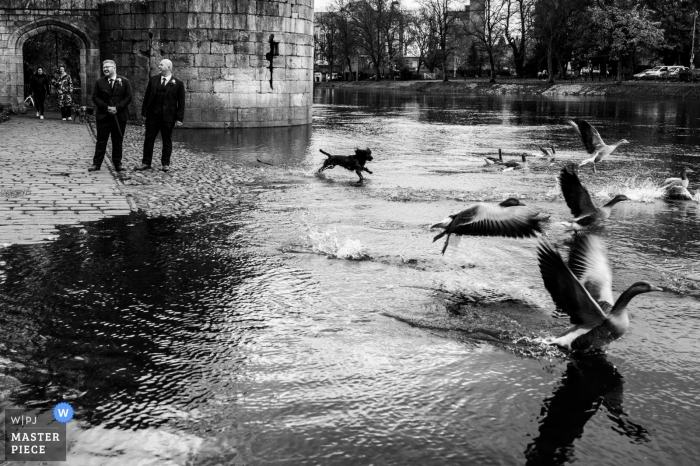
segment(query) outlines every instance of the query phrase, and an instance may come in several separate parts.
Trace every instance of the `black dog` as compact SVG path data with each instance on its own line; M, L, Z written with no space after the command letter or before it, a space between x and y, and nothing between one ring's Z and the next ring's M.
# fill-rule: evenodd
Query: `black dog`
M82 123L88 121L88 114L92 114L92 108L85 106L75 106L72 110L74 117L74 122L80 122Z
M340 166L350 171L354 171L359 177L359 183L362 184L364 179L361 173L363 171L373 174L372 172L365 167L365 163L373 160L370 149L355 149L355 155L347 156L338 156L332 155L322 150L319 151L328 157L324 162L322 166L318 171L319 173L327 169L331 169L336 166Z

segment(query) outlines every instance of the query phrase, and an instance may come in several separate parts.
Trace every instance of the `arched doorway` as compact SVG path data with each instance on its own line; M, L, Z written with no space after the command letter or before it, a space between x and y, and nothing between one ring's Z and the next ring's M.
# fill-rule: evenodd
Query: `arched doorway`
M79 50L77 59L79 70L72 75L74 79L80 82L79 100L87 105L91 105L88 99L91 93L93 84L100 75L99 62L99 50L96 46L96 40L94 41L75 25L55 18L46 18L25 25L17 29L10 37L8 41L8 50L14 53L15 70L11 79L13 85L10 90L11 94L21 106L25 95L25 84L24 45L36 36L52 33L62 36L67 43L77 44ZM55 65L50 69L51 73Z
M85 105L81 95L82 86L81 75L80 45L77 39L54 30L48 30L27 39L23 45L24 93L25 99L31 92L29 84L31 75L40 67L50 79L58 77L58 66L64 66L67 72L71 76L74 88L73 101L75 105ZM46 105L51 108L56 107L56 95L51 93Z

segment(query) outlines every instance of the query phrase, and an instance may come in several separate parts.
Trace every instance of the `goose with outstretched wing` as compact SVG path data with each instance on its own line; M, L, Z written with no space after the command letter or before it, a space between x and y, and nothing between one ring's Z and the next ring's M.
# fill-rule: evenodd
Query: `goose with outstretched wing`
M593 166L593 171L597 173L596 164L600 162L609 155L620 145L630 143L625 138L613 144L607 145L602 139L597 129L584 120L578 119L566 120L580 135L587 152L591 157L582 161L578 166L582 166L592 162Z
M559 178L559 182L563 196L574 218L570 223L564 223L567 227L575 231L590 227L598 226L604 223L610 216L612 207L619 202L629 200L626 195L618 195L601 207L599 208L594 204L588 191L582 184L579 178L575 165L562 168Z
M615 301L612 294L612 271L607 259L604 243L596 235L586 235L575 238L570 252L568 266L558 252L547 240L541 240L538 249L539 268L546 288L557 307L568 315L573 326L562 335L556 338L546 339L542 342L574 350L584 350L592 348L602 348L624 335L629 326L627 306L631 299L638 294L663 290L646 282L637 282L632 285Z
M489 236L497 236L518 238L535 237L537 232L542 232L541 223L549 218L540 216L539 212L534 212L528 208L517 199L510 198L498 204L481 202L473 204L457 214L451 215L442 221L431 226L431 228L443 228L442 232L434 237L433 242L447 235L442 251L443 255L448 247L450 235Z

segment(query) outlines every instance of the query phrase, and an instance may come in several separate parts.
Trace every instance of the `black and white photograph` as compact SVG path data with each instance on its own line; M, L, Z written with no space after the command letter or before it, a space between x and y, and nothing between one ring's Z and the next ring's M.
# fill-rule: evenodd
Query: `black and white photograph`
M385 466L501 465L692 466L700 456L700 79L699 0L0 0L0 466Z

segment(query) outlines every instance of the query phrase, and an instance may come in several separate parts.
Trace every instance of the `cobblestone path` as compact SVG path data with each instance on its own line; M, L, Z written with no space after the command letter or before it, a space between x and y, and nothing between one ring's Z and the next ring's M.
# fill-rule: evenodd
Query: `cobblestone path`
M109 216L129 214L131 206L105 162L101 171L88 173L94 151L94 141L85 124L48 119L43 120L14 116L10 121L0 125L0 246L16 243L31 243L40 242L55 236L57 225L75 225Z

